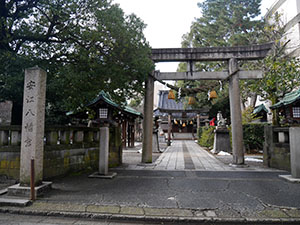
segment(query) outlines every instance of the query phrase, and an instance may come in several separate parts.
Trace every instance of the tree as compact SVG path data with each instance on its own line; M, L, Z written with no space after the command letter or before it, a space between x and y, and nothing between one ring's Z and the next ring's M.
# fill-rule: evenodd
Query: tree
M101 89L109 92L114 99L121 102L143 91L143 80L154 67L150 57L150 48L143 34L144 23L134 15L125 16L119 6L112 4L110 0L21 0L15 1L0 0L0 56L3 63L0 67L0 99L13 99L14 103L20 105L22 101L22 93L21 89L23 80L24 68L37 65L48 71L47 88L47 112L51 113L62 112L68 110L75 110L83 106L97 95Z
M287 44L291 41L288 39L285 26L281 20L280 14L276 13L273 18L270 18L271 23L267 20L264 29L260 38L264 42L273 42L274 44L273 48L271 53L260 63L264 70L264 75L263 79L256 81L249 85L250 90L257 93L265 100L270 100L272 104L277 103L286 94L290 92L294 89L300 86L300 77L299 73L300 67L300 60L294 57L290 57L289 55L286 55ZM273 111L273 125L278 124L278 119L276 111Z
M257 41L256 33L260 31L263 24L260 19L256 19L260 14L260 8L261 0L233 0L229 1L219 0L206 0L201 3L197 3L202 12L202 16L192 23L191 30L189 33L184 36L183 46L187 47L220 46L231 46L255 44Z
M261 0L234 0L230 1L218 0L206 0L198 4L198 5L202 12L202 16L192 23L190 32L184 35L183 38L182 47L205 47L236 46L256 44L258 41L257 37L262 31L263 25L263 21L257 17L260 15L260 8ZM229 117L228 85L224 83L223 92L218 91L220 89L220 85L218 81L198 81L196 82L184 82L180 84L182 87L188 85L191 87L206 87L202 93L198 93L196 96L198 100L196 107L203 107L208 106L211 108L210 115L215 116L218 111L222 111L224 115ZM221 62L214 63L206 62L194 64L195 71L221 71L227 69L227 63ZM220 98L211 101L207 101L207 92L213 89L219 92ZM186 64L181 64L178 71L186 71Z

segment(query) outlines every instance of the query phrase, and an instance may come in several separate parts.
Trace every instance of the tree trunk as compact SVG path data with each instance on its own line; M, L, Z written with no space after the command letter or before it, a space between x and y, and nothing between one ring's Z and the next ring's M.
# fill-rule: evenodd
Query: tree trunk
M272 119L272 123L274 126L278 126L279 124L277 110L272 110L272 115L273 115Z
M255 108L256 103L257 99L257 93L253 92L252 94L251 92L250 106L250 107Z
M279 123L278 110L274 109L273 111L272 109L272 124L275 126L279 125ZM273 98L271 100L273 106L278 100L276 99L278 98Z
M244 111L246 107L245 108L245 103L242 98L241 96L240 101L241 109L242 113Z

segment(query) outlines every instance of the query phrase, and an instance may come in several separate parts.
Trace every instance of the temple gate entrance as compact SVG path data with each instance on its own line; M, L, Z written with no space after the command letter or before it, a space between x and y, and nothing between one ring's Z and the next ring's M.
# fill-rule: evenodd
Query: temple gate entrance
M263 59L271 48L273 43L267 43L269 44L235 47L216 47L194 48L180 48L158 49L152 49L152 59L155 63L162 62L186 62L215 61L228 61L228 71L220 72L195 72L191 71L187 72L168 72L166 73L154 72L146 78L146 90L144 102L144 116L143 127L144 133L143 138L142 163L152 163L152 136L153 124L152 120L153 116L153 105L154 83L154 79L163 80L229 80L229 89L230 109L232 133L232 146L233 160L232 165L244 165L243 137L242 120L240 102L240 94L239 79L258 79L262 78L263 74L261 70L249 71L245 71L239 70L238 61L243 60L254 60Z

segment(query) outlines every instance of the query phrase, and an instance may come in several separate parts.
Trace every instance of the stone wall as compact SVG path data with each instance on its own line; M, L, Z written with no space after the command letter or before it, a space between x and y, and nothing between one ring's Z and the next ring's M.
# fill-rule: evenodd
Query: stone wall
M4 102L0 102L0 125L10 125L11 123L12 113L12 109L13 103L10 101L6 101Z
M75 127L46 127L45 134L44 158L43 169L43 177L48 178L65 175L69 173L75 173L83 170L92 169L97 172L98 168L99 158L99 128ZM6 175L13 178L18 179L20 171L20 153L21 131L21 126L0 126L0 175ZM109 165L112 167L120 165L122 162L122 148L120 128L116 127L114 128L110 128L110 146Z
M264 131L265 138L264 147L264 165L268 166L268 167L280 169L288 171L292 170L291 169L290 158L290 154L289 131L289 127L276 127L268 125L269 126L265 126Z

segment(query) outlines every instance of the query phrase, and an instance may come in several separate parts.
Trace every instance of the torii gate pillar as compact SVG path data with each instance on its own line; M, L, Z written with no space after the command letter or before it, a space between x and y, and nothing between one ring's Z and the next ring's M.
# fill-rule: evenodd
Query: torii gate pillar
M233 161L232 165L240 165L244 164L244 152L243 137L242 118L241 113L240 92L239 81L238 68L238 64L237 59L233 58L229 60L229 87L230 109L231 118L232 138L232 145Z
M143 140L142 159L142 163L152 163L152 145L153 125L153 105L154 85L154 81L153 76L148 76L146 80L146 89L144 101L144 110L143 131Z

